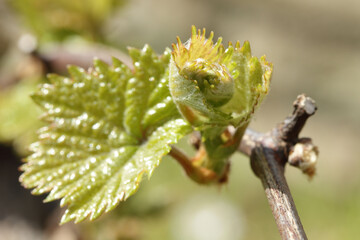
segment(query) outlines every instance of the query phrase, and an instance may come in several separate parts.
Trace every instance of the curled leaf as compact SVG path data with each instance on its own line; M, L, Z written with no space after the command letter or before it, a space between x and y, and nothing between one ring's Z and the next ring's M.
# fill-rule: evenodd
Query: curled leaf
M268 91L272 72L272 65L266 61L265 56L260 58L252 57L249 43L245 41L241 48L238 41L234 46L231 42L226 50L220 37L214 44L212 31L207 39L205 29L199 31L193 25L190 39L185 44L177 37L177 44L173 44L173 50L170 62L170 69L169 86L172 97L182 115L186 119L201 132L203 148L206 152L196 159L197 164L212 170L217 173L219 180L225 179L229 168L228 158L235 152L245 130L255 110L259 105ZM236 128L236 134L230 137L227 131L229 124Z
M241 48L239 41L234 46L230 43L227 49L224 48L221 37L215 44L213 41L213 31L207 39L205 36L205 28L202 32L193 26L191 37L184 45L179 38L177 44L173 44L173 48L172 57L170 63L170 91L178 108L185 118L192 124L197 127L203 128L207 126L225 126L230 124L236 127L247 124L255 109L261 102L264 97L268 92L272 70L272 65L266 61L265 56L259 59L251 56L250 45L246 41Z

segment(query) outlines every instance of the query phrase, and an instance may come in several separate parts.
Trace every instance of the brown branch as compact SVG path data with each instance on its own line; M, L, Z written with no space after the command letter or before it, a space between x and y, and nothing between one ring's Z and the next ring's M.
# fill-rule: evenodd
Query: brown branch
M288 147L299 141L298 136L305 124L307 119L311 116L315 114L317 108L314 100L313 100L303 94L298 96L295 102L293 103L294 109L293 113L288 117L280 124L269 133L265 134L256 132L255 130L248 128L245 133L239 146L238 150L248 156L250 156L253 148L254 148L257 142L264 141L264 138L273 139L274 143L271 144L271 147L288 145ZM270 144L269 142L266 144Z
M307 239L307 238L298 214L291 194L284 175L284 166L280 164L277 158L281 157L274 150L265 147L260 144L258 144L253 150L251 156L251 165L254 172L261 180L267 198L280 233L282 239Z
M294 103L294 112L280 124L268 133L259 133L251 129L247 129L237 150L250 157L251 166L256 176L260 178L282 239L307 239L287 183L284 174L285 164L289 162L292 165L298 167L306 174L310 176L314 173L314 163L317 157L318 151L316 146L312 144L311 139L307 138L299 139L299 134L305 124L307 119L316 112L316 106L314 101L310 98L303 95L299 95ZM191 136L191 141L196 149L201 137L197 132ZM236 129L230 126L228 130L231 134L235 135ZM295 150L300 149L300 151Z
M303 94L299 95L293 104L294 106L294 110L293 114L284 120L284 121L278 128L280 135L279 137L286 142L296 141L298 140L298 136L305 124L307 119L311 116L316 112L317 108L315 104L315 101L308 97Z
M288 186L284 174L284 169L285 165L288 161L289 154L295 145L300 141L298 137L308 118L315 113L317 108L314 101L310 98L300 94L294 104L294 110L292 115L287 118L280 124L270 132L266 134L257 133L252 130L247 130L239 147L238 150L246 155L250 156L251 164L253 170L256 176L260 178L282 239L307 239ZM298 161L307 158L299 156ZM314 146L316 153L317 155L317 148Z
M259 133L254 130L250 128L246 129L245 133L239 146L238 150L248 156L250 156L252 151L255 147L257 140L258 142L263 135L264 134Z

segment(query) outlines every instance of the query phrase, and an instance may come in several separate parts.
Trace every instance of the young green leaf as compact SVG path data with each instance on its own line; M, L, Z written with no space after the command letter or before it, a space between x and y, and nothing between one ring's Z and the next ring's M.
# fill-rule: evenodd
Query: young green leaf
M87 71L74 66L69 67L70 78L53 75L49 76L50 84L43 84L33 96L34 101L45 109L44 120L49 122L48 126L39 130L39 141L31 145L31 149L34 153L25 159L26 163L21 168L24 172L20 179L24 186L28 188L33 188L33 194L40 194L50 192L45 201L52 201L61 198L61 206L69 205L61 221L63 223L73 220L78 223L88 217L92 220L111 210L120 202L135 193L144 174L151 176L154 170L159 164L162 157L170 151L170 145L176 143L178 139L189 133L191 128L186 121L182 120L172 100L167 86L168 82L167 68L170 57L170 50L165 51L164 55L158 57L149 46L145 46L142 50L130 49L130 55L134 62L134 70L130 69L115 58L111 67L99 60L94 60L94 68Z
M213 40L214 33L212 31L207 39L205 36L205 29L199 31L193 25L191 37L186 43L182 43L178 37L178 44L173 44L174 49L170 63L170 77L169 83L170 91L174 100L183 116L193 125L201 129L217 126L221 127L231 125L235 127L244 126L248 124L250 119L254 112L268 92L271 77L273 68L271 63L267 62L265 56L259 58L251 56L250 44L246 41L241 48L238 41L234 47L231 42L226 50L222 43L222 38L219 38L215 44Z
M177 44L173 44L173 50L169 67L170 71L169 86L173 99L184 118L200 131L206 152L202 157L197 159L197 164L212 170L219 176L227 174L229 166L229 158L236 150L254 112L268 92L271 77L273 68L271 63L267 62L265 56L259 58L251 56L250 44L246 41L241 48L238 41L234 46L231 42L226 50L220 37L215 43L213 39L214 35L213 31L207 38L205 29L201 30L192 25L192 33L189 40L184 43L177 37ZM229 124L236 128L236 134L230 138L226 132Z

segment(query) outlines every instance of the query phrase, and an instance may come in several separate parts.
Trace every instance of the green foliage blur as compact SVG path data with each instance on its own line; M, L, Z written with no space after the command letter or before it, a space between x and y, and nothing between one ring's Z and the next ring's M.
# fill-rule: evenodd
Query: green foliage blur
M102 1L96 0L79 0L75 1L61 0L13 0L9 2L19 14L20 18L26 27L30 28L40 41L63 41L72 36L81 36L96 41L103 41L103 36L101 32L101 28L106 20L107 20L113 9L120 7L124 4L125 0L106 0Z
M224 39L235 41L249 40L255 57L265 53L275 67L270 91L250 127L263 132L268 131L292 111L291 105L298 94L305 93L316 100L319 110L308 122L302 134L312 138L319 147L320 155L317 174L311 182L296 169L287 166L286 175L300 216L309 239L355 239L359 235L360 213L360 176L357 171L360 167L360 148L356 145L360 143L359 79L360 71L360 31L353 30L360 25L359 3L350 0L306 1L283 0L257 1L243 0L206 1L142 0L127 1L105 0L78 1L54 0L9 0L0 4L0 141L5 145L15 144L20 155L26 154L26 145L39 123L37 109L27 96L44 78L46 71L37 58L18 50L17 41L23 34L29 33L36 37L38 44L38 52L47 56L54 56L54 49L61 49L76 54L81 51L92 54L94 48L110 47L125 50L126 46L142 47L146 42L159 53L174 42L177 35L187 40L191 24L212 30ZM115 212L106 215L93 223L88 222L77 225L67 224L57 227L62 210L56 209L44 217L47 224L35 225L29 221L10 221L10 216L2 213L17 201L0 202L0 236L17 236L26 229L27 239L167 239L172 240L183 239L198 240L279 239L278 232L259 180L252 174L248 159L239 154L233 157L229 183L221 188L200 186L188 179L175 161L166 157L149 182L145 180L138 194L119 206ZM8 186L0 201L11 195L9 190L20 183L4 181ZM185 139L179 145L191 154L192 150ZM2 161L6 163L9 159L0 151ZM33 205L24 205L24 209L36 209ZM90 62L95 54L88 57ZM5 175L2 171L0 177Z

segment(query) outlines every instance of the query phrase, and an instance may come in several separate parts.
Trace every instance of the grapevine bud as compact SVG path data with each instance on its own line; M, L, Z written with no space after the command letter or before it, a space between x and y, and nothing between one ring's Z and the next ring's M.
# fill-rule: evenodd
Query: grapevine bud
M240 42L236 43L235 47L230 43L227 49L224 48L221 37L215 44L213 41L214 32L211 32L209 37L205 39L205 28L202 32L193 26L191 38L184 44L177 37L177 44L173 44L173 48L172 57L170 63L170 74L169 83L170 91L177 106L181 113L190 123L196 127L205 128L208 126L225 126L230 124L236 127L247 125L254 111L268 91L272 69L272 65L266 61L265 56L260 59L255 57L251 57L250 46L247 41L240 49Z
M316 165L318 157L319 151L317 147L313 144L311 139L307 138L301 138L298 143L296 143L290 151L288 162L293 166L300 168L304 174L308 175L310 179L315 175L316 169Z

